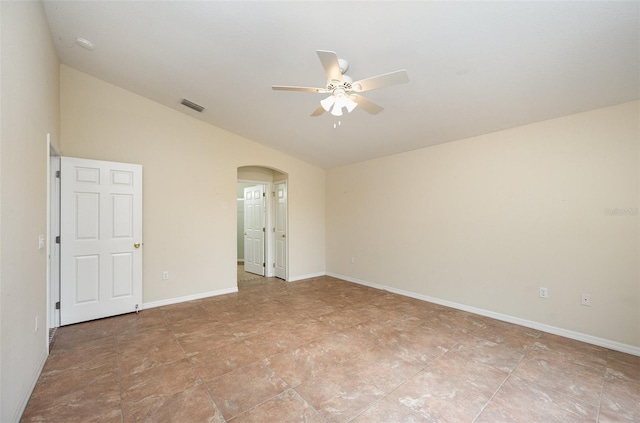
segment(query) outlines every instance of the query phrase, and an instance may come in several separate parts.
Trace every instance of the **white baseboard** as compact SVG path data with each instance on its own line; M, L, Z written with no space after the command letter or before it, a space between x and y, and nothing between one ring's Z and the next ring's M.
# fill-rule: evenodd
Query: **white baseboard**
M321 277L326 275L326 273L324 272L320 272L316 273L296 276L288 279L287 282L294 282L306 279Z
M215 291L211 291L202 293L179 297L171 298L169 299L143 303L142 308L143 310L146 309L164 306L174 304L195 300L232 293L238 292L238 288L234 287Z
M46 346L41 360L34 373L29 387L16 410L16 415L10 420L13 422L18 422L20 421L39 378L46 362L48 355ZM47 342L48 344L48 337Z
M327 272L327 276L333 277L373 288L387 291L413 298L480 315L502 321L538 330L544 332L591 344L633 355L640 356L640 347L638 347L582 333L527 320L512 316L473 307L437 298L402 290L387 286L369 282L346 276Z

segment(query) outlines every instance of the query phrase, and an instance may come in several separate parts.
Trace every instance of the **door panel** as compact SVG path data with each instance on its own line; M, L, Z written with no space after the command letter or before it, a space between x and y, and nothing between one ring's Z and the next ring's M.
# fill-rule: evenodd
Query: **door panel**
M113 287L112 298L129 296L133 295L133 262L134 258L132 253L114 253L112 256L113 280L112 285Z
M75 275L73 286L75 293L75 304L81 304L99 301L100 269L98 255L75 256Z
M124 238L131 239L133 236L133 196L128 194L112 194L111 199L113 207L112 214L113 223L112 232L112 238Z
M244 232L245 253L244 270L247 272L263 275L265 270L264 265L265 217L265 209L264 186L258 185L256 186L244 188L244 209L245 225Z
M65 325L134 311L140 308L142 301L142 233L142 167L138 165L62 157L61 165L61 324Z

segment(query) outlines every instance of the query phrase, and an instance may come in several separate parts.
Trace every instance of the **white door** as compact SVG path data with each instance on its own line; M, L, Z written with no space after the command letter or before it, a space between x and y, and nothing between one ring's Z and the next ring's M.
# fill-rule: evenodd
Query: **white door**
M65 325L135 311L142 306L142 165L61 157L61 297L60 302L61 324Z
M265 270L264 253L265 227L265 210L264 185L258 185L256 186L244 188L244 254L245 258L244 265L244 271L264 275Z
M275 276L282 279L286 280L286 239L287 217L287 189L286 182L279 182L275 184L275 213L274 217L275 253L274 262Z

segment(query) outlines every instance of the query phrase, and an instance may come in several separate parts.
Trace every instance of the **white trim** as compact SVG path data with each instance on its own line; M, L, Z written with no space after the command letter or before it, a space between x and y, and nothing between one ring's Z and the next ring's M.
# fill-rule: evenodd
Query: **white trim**
M51 307L51 225L51 165L50 167L52 154L51 133L46 133L46 140L47 153L46 157L47 161L46 166L46 226L46 268L45 272L46 298L46 321L45 330L47 339L46 346L47 356L49 353L49 331L52 326Z
M437 298L411 292L346 276L327 272L327 276L334 277L358 284L386 291L413 298L476 314L506 322L534 329L544 332L595 345L637 356L640 356L640 347L626 344L574 331L516 317L474 307Z
M215 291L211 291L202 293L179 297L171 298L169 299L143 303L142 308L143 310L146 309L158 307L180 303L195 300L238 292L238 288L234 287Z
M287 179L275 181L273 181L269 191L272 193L271 217L270 228L272 228L271 232L274 236L272 237L271 274L272 276L276 277L275 273L276 249L275 224L277 199L275 195L277 189L276 186L281 183L285 185L285 189L286 193L285 197L285 235L289 233L289 189L288 176ZM285 242L285 275L284 280L288 282L289 272L289 241L288 238Z
M321 277L327 275L327 273L323 272L319 272L317 273L309 274L297 276L291 278L286 281L288 282L294 282L306 279Z
M59 184L56 180L55 172L60 170L60 152L51 141L51 134L47 132L47 194L46 241L47 255L46 275L47 321L47 345L49 345L49 337L48 330L52 328L60 326L60 310L55 309L55 303L59 301L60 289L60 271L59 248L55 252L55 237L60 234L60 193ZM51 166L53 158L57 159L54 166ZM54 207L57 209L55 213L51 214ZM54 278L52 278L52 273L55 269Z

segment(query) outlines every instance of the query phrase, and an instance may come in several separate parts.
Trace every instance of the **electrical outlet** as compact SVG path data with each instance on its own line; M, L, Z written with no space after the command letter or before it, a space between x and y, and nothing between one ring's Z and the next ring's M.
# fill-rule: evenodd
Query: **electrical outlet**
M355 257L352 256L350 259L350 263L353 264L355 263Z
M45 235L39 235L38 240L39 249L43 249L45 246Z
M539 290L539 294L540 298L548 298L548 293L547 288L543 287L540 287Z
M169 278L169 272L167 271L163 271L162 274L162 279L164 280L168 280Z
M37 332L39 328L38 323L38 317L36 314L35 319L35 332Z
M581 297L581 305L586 306L591 306L591 298L590 294L582 294Z

